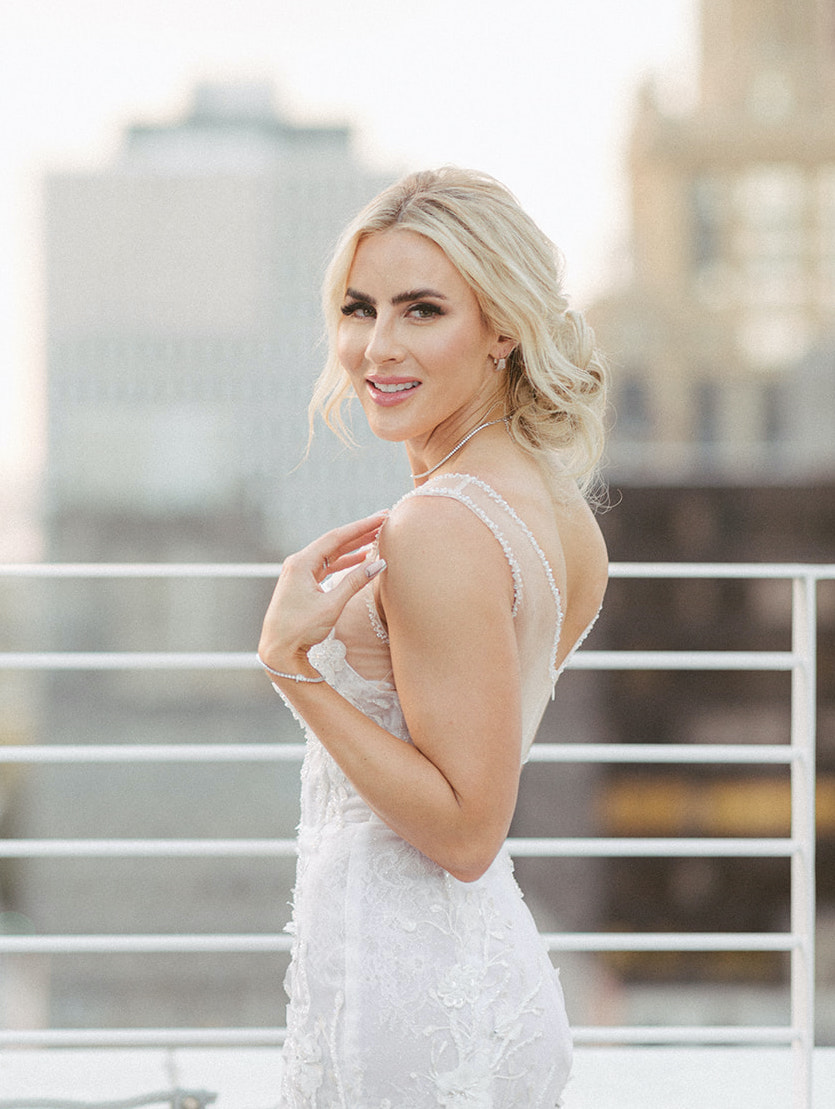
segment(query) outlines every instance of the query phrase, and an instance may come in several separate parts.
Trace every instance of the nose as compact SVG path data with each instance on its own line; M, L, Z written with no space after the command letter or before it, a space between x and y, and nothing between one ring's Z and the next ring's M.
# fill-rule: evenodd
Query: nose
M365 350L366 359L374 365L382 365L386 363L397 363L403 361L404 353L402 344L398 338L394 321L387 321L378 315L373 324Z

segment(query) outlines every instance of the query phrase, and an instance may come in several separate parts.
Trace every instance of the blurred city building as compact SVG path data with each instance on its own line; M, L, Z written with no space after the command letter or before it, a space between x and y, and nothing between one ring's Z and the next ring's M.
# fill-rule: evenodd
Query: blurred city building
M599 340L614 364L615 417L608 469L613 510L600 517L613 559L645 561L830 562L835 524L835 6L822 0L701 0L699 96L685 115L668 112L650 83L638 97L628 156L632 225L629 277L589 312ZM787 680L770 675L621 674L609 674L602 686L612 738L628 742L786 742L789 726ZM605 630L613 647L783 650L789 648L789 588L780 582L613 583L607 596ZM771 860L639 861L612 865L604 919L637 929L654 926L747 929L778 927L785 921L788 868ZM788 834L789 786L787 775L724 769L609 771L599 804L604 829L612 834ZM835 633L835 600L830 582L820 590L818 826L821 997L831 997L835 979ZM624 956L616 970L637 997L650 996L698 1014L705 979L775 988L756 994L765 1014L786 972L780 956ZM835 1038L830 1004L821 1003L821 1035Z
M348 127L298 127L277 114L270 85L206 85L196 90L189 115L173 124L130 126L119 158L103 172L50 175L45 195L48 355L46 523L51 558L219 556L252 557L254 544L276 557L403 488L393 449L376 443L362 449L346 468L333 467L329 436L302 462L307 435L306 402L324 356L318 292L323 271L341 227L386 181L364 169L353 154ZM119 518L131 521L124 548L119 548Z
M348 450L322 427L305 461L307 399L324 357L318 286L343 224L388 181L365 168L353 152L351 132L344 126L297 126L277 112L269 84L199 86L184 118L162 124L130 126L115 162L100 171L50 174L44 197L47 354L47 452L42 503L44 559L56 562L274 562L328 528L379 509L407 488L408 468L393 445L375 442L357 425L358 449ZM233 768L136 765L40 767L0 779L0 817L21 836L116 836L293 836L297 817L297 766L248 764ZM0 905L37 932L281 930L287 915L293 860L32 859L0 866ZM69 1026L173 1022L271 1024L281 1021L281 970L272 956L195 957L85 957L15 962L1 1020ZM37 698L24 686L27 736L43 743L128 743L299 740L300 733L257 672L81 672L44 676ZM32 583L15 586L16 605L28 618L9 620L9 650L254 650L271 582L159 580Z
M821 0L703 0L701 7L701 64L698 102L686 115L667 115L649 84L638 101L628 160L632 202L632 270L629 282L596 306L593 322L618 366L611 466L618 480L805 481L831 477L835 464L835 372L835 12Z

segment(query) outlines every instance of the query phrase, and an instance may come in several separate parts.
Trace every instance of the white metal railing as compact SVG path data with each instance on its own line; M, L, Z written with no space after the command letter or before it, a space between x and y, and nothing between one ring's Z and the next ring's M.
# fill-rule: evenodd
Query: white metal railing
M169 1109L204 1109L217 1100L217 1094L205 1090L174 1089L126 1099L112 1100L106 1102L68 1101L57 1099L42 1099L30 1097L20 1099L0 1100L0 1109L147 1109L151 1106L160 1104L167 1105Z
M811 1107L811 1064L814 1041L814 871L816 582L835 579L835 566L743 564L618 564L611 566L612 578L659 579L784 579L792 582L792 646L790 651L581 651L570 661L572 669L734 670L788 672L792 675L790 741L784 745L536 744L530 757L535 761L558 762L787 765L791 775L792 823L789 838L511 838L508 842L513 856L634 857L784 857L791 860L791 930L786 933L650 933L636 934L548 933L545 938L551 950L583 952L624 951L783 951L791 954L791 1021L784 1027L575 1027L575 1043L690 1044L781 1044L793 1047L794 1109ZM0 841L0 858L67 857L181 857L288 856L296 852L293 839L20 839ZM0 762L48 763L301 761L304 745L217 744L0 746ZM289 950L289 936L264 934L209 935L0 935L0 953L276 952ZM277 1044L283 1039L283 1028L217 1029L53 1029L0 1031L0 1044L161 1046ZM0 652L0 669L51 670L92 670L251 669L258 666L253 653L195 652ZM0 578L274 578L281 564L19 564L0 566Z

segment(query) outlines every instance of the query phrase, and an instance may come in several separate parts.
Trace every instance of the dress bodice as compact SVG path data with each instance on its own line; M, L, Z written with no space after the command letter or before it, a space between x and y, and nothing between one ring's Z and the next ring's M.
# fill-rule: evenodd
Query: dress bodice
M566 656L557 666L563 617L562 600L553 572L538 540L512 506L486 482L470 474L443 474L406 494L390 511L393 516L407 499L418 497L442 497L454 500L483 523L503 551L512 580L512 607L522 679L522 758L526 759L555 682L569 660ZM353 597L342 613L330 638L312 649L311 662L320 670L320 663L339 669L333 672L341 692L361 710L404 739L408 736L394 686L388 637L377 612L371 587ZM392 726L377 718L382 711ZM584 636L572 648L572 654Z

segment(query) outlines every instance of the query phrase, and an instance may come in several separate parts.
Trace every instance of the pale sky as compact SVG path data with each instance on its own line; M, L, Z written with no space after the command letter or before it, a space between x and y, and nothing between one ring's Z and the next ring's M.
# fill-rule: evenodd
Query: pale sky
M0 0L0 473L8 478L28 474L39 465L43 364L40 181L48 169L104 166L113 155L125 123L176 119L197 81L217 78L273 80L280 109L296 122L340 122L355 127L357 152L375 167L393 172L451 162L490 171L508 185L566 254L568 291L580 308L612 281L627 227L622 155L637 88L647 74L655 74L673 104L692 94L696 49L697 0L269 0Z

